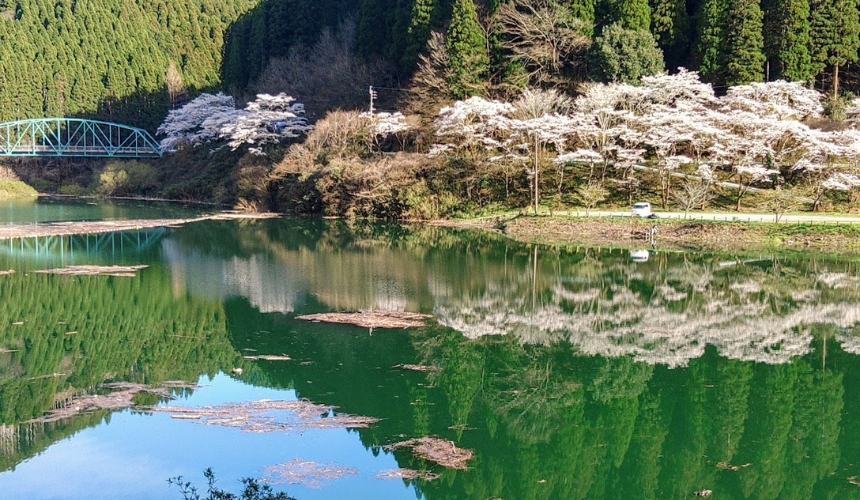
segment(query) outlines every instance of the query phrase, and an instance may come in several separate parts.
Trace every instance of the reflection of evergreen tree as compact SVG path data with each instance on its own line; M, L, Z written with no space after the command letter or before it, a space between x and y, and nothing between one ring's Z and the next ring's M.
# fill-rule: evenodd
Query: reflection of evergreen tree
M619 498L659 499L659 477L663 463L660 459L666 437L669 432L668 419L662 404L662 392L650 392L643 395L640 411L631 441L630 450L625 457L624 463L618 472L621 486L612 497Z
M757 403L751 406L749 419L756 426L747 426L742 441L742 447L748 451L738 454L741 461L752 464L739 472L740 489L747 498L777 498L782 492L787 476L784 464L786 459L789 435L795 410L796 385L799 368L799 363L793 363L769 367L756 367L752 382L751 399Z
M0 302L0 316L24 321L22 325L5 328L0 335L0 346L13 351L0 356L0 422L12 423L34 418L51 407L58 393L89 389L108 379L126 380L147 383L179 379L194 381L202 374L214 375L217 371L232 366L238 355L226 341L224 317L220 304L196 300L190 297L173 297L169 275L162 269L154 267L144 270L139 278L90 277L15 274L0 280L0 295L11 299Z
M670 387L678 394L671 409L670 427L672 431L668 437L664 451L665 463L662 472L664 476L661 481L668 483L668 491L671 496L686 495L698 489L710 470L705 468L704 459L707 446L707 437L706 430L708 421L712 416L707 407L708 388L707 373L709 362L701 358L691 361L689 368L678 374Z

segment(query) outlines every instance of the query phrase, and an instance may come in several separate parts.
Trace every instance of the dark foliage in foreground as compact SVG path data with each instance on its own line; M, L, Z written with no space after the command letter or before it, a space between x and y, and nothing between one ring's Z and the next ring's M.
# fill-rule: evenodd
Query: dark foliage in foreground
M256 479L250 478L246 478L242 479L243 488L240 496L225 491L215 486L215 475L211 468L208 468L203 472L208 482L206 497L201 497L196 487L189 482L184 481L182 476L168 479L168 483L177 486L182 494L184 500L220 500L297 500L290 496L283 492L273 492L269 485L261 484Z

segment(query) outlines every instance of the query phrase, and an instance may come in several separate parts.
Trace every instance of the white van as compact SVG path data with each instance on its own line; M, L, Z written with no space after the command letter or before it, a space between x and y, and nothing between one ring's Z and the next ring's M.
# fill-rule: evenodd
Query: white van
M651 204L647 202L637 202L632 207L631 216L635 217L656 218L656 216L651 210Z

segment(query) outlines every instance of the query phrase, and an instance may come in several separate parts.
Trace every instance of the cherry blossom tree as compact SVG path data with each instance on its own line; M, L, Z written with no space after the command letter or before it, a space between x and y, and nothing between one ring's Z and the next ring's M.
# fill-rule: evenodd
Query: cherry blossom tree
M235 102L233 98L222 93L214 94L203 93L180 108L171 110L164 121L157 129L157 134L166 136L160 143L162 151L172 151L182 144L187 143L196 145L207 142L215 138L218 130L202 126L205 121L215 116L229 115L235 111Z
M393 137L399 142L402 148L403 143L402 136L412 128L405 117L401 112L390 113L386 112L372 113L366 112L360 114L359 117L366 121L368 130L373 138L373 142L378 148L380 140L384 141L388 138Z
M235 112L233 120L224 120L217 123L219 137L228 140L227 144L234 150L244 144L258 145L281 142L286 139L297 138L312 130L313 126L308 124L304 114L304 105L296 102L294 98L282 93L277 95L261 94L257 95L257 99L248 103L245 109Z
M167 136L161 141L161 150L170 151L184 143L196 145L219 140L224 141L234 150L243 144L256 145L279 142L285 139L297 138L313 128L304 117L304 106L285 94L272 95L260 94L243 109L237 111L233 97L220 93L215 95L209 94L202 94L182 107L171 111L156 133Z
M680 188L673 191L672 196L674 200L684 211L684 218L686 218L689 211L694 208L705 204L712 196L709 183L699 179L688 178L681 184Z
M793 170L800 173L809 182L813 200L813 212L820 207L821 201L827 191L849 191L860 187L857 181L860 176L860 167L857 162L860 157L860 131L853 129L848 129L843 131L828 132L816 131L810 131L806 157L795 165Z
M568 138L577 125L577 120L564 114L571 106L570 99L554 90L526 89L514 104L516 118L510 120L511 127L520 137L519 147L528 153L532 160L527 172L532 179L533 205L536 215L538 211L540 196L540 175L547 145L553 145L556 153L563 153ZM559 181L558 190L560 191L563 180L563 174Z
M435 134L447 142L445 146L435 146L433 152L438 153L444 150L462 152L475 159L485 155L487 151L499 148L511 130L509 115L515 110L512 104L498 101L489 101L476 95L466 100L456 102L451 105L442 108L434 122Z
M762 117L767 117L779 120L795 120L800 121L808 119L821 117L824 111L821 101L823 96L818 92L807 87L802 82L788 82L780 80L764 83L756 82L745 85L734 86L729 88L726 95L719 102L728 109L748 111Z

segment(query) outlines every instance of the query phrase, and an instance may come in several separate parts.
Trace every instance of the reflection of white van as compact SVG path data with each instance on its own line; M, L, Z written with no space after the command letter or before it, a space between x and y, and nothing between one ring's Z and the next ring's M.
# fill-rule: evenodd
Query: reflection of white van
M632 211L631 215L634 217L641 217L654 218L657 216L651 212L651 204L647 202L637 202L632 207Z
M632 262L638 262L636 263L646 262L649 260L650 254L648 250L641 249L643 250L630 250L630 257Z

